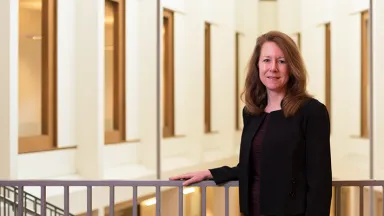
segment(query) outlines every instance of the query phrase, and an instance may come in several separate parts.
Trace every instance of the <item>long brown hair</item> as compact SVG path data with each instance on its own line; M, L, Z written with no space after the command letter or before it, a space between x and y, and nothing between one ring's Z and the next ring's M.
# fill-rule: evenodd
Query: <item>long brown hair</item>
M263 112L265 107L267 104L267 93L266 88L262 83L259 76L259 72L258 63L262 46L266 42L275 42L284 54L285 60L287 62L290 74L288 82L286 95L282 101L281 107L283 112L286 117L294 115L297 111L307 100L311 98L306 89L307 79L307 73L306 68L299 50L294 41L287 35L278 31L271 31L264 34L257 38L257 42L247 68L247 74L245 82L244 90L241 95L245 104L248 113L257 115Z

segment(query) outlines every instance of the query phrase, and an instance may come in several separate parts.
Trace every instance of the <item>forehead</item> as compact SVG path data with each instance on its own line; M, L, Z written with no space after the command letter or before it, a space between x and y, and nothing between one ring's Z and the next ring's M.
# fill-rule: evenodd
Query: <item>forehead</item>
M261 50L260 56L262 57L266 56L275 57L284 57L284 53L283 52L278 45L274 42L267 41L262 45Z

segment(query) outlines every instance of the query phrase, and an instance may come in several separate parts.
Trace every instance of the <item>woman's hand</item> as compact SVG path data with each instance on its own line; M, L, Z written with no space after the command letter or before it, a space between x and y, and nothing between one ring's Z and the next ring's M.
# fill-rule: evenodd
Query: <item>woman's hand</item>
M176 176L170 177L169 180L185 180L183 184L183 186L188 186L188 185L200 182L204 180L212 178L212 176L209 170L203 170L205 171L200 171L188 173Z

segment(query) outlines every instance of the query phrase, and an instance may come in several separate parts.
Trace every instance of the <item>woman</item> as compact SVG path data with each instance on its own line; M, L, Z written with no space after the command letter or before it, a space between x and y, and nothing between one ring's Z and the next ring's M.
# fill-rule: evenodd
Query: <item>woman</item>
M330 142L330 124L327 109L322 103L308 95L306 91L306 69L299 51L293 40L287 35L277 31L271 31L259 37L251 59L243 93L246 105L243 110L243 118L244 126L241 139L240 155L238 165L234 167L225 166L208 170L190 173L170 178L172 180L185 179L184 186L208 179L213 179L217 185L233 180L239 180L240 210L244 215L255 216L263 215L284 216L300 215L311 216L329 216L332 193L332 180Z

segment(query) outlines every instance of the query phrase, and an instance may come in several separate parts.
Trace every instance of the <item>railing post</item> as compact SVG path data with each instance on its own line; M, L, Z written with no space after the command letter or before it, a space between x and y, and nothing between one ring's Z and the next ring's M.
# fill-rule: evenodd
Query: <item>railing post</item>
M202 215L201 213L202 216L206 216L206 186L202 186L201 189L201 199L202 197L201 202L202 202L201 205L201 211Z
M229 216L229 186L226 185L225 188L225 216Z
M64 186L64 216L68 216L69 214L69 186Z
M341 210L340 206L341 202L341 187L339 186L335 186L335 213L334 211L335 215L336 216L341 216Z
M114 186L110 186L110 192L109 207L109 216L113 216L114 214L114 206L115 200L114 202L115 194L115 190Z
M41 213L40 211L41 216L45 216L46 214L46 208L47 210L46 205L46 186L41 186Z
M360 186L359 189L360 194L359 197L359 208L360 216L364 216L364 186Z
M156 186L156 216L161 216L161 192L160 188L161 190L160 186Z
M161 133L162 129L161 125L161 92L162 94L161 79L162 75L161 74L161 39L162 26L161 25L162 21L161 16L161 0L156 0L156 57L157 55L156 64L156 76L157 80L156 81L157 86L156 103L156 158L156 173L157 179L161 179Z
M92 186L88 185L87 188L87 216L92 216Z
M183 200L184 196L183 191L183 186L179 186L178 188L179 204L179 216L183 216L184 211Z
M17 204L18 206L17 211L17 215L19 216L23 216L24 209L23 208L23 194L24 188L23 186L19 186L18 191L18 199ZM44 214L43 216L45 216ZM15 209L16 211L16 208Z

